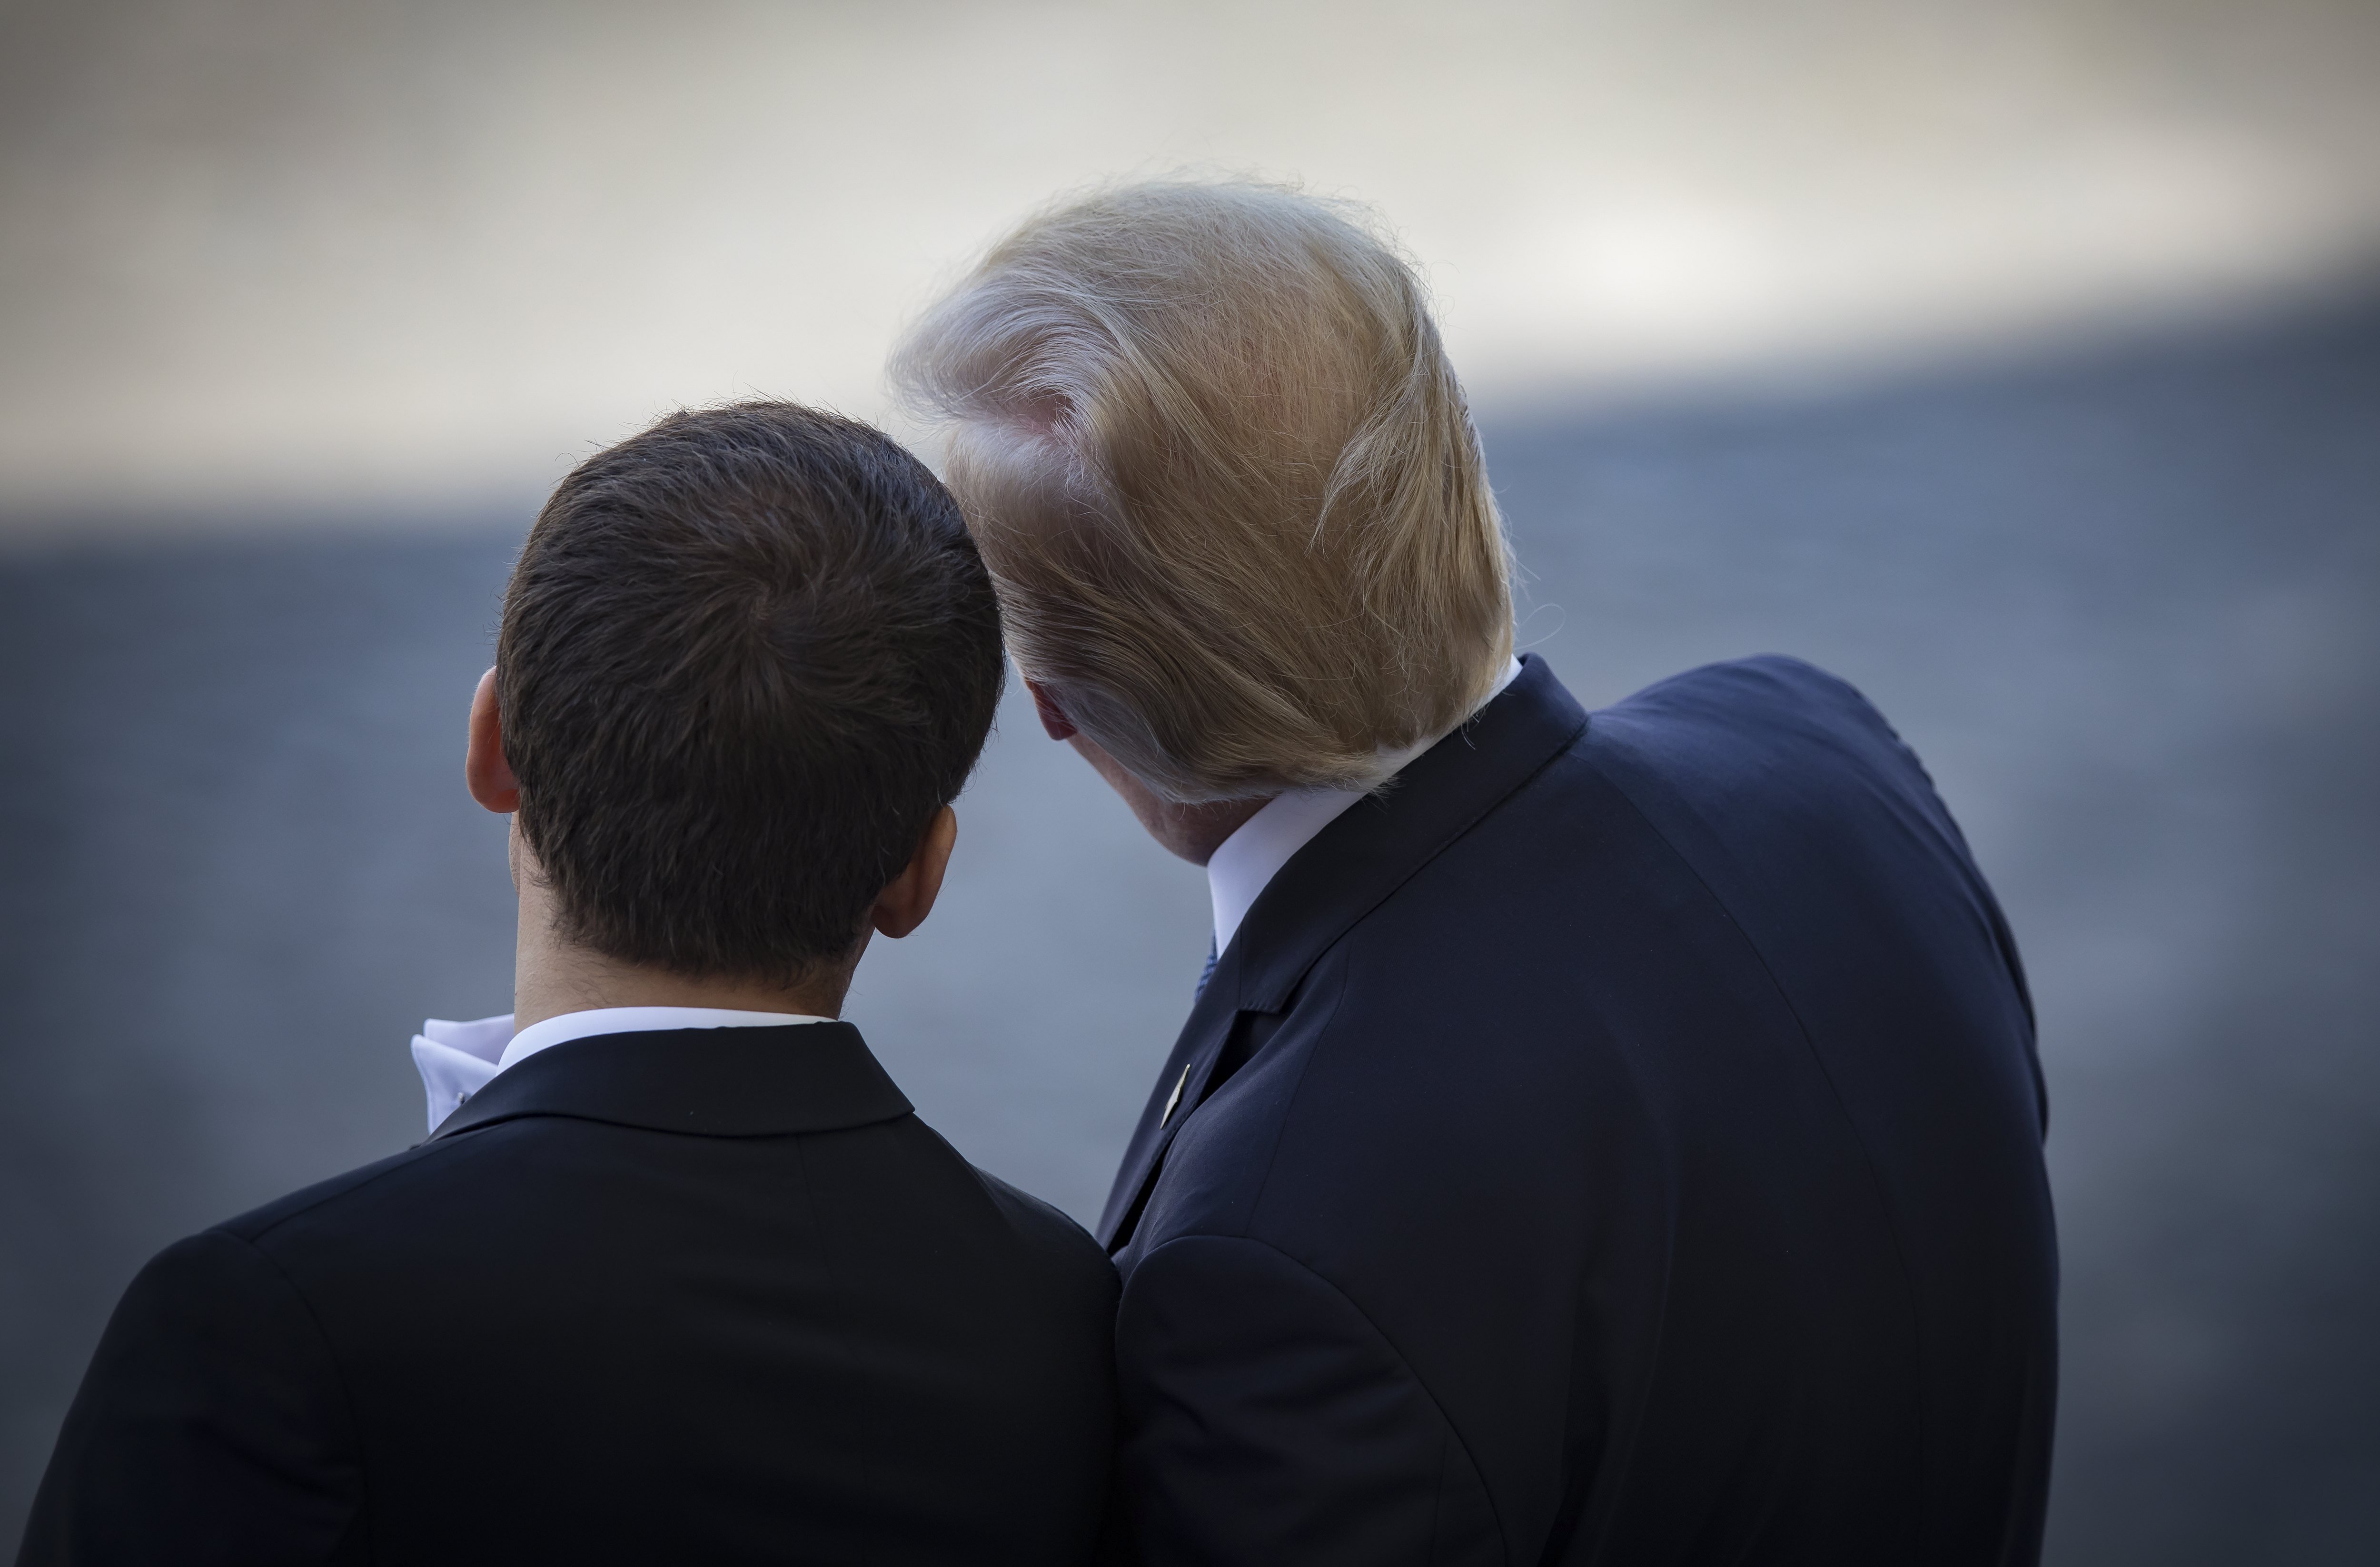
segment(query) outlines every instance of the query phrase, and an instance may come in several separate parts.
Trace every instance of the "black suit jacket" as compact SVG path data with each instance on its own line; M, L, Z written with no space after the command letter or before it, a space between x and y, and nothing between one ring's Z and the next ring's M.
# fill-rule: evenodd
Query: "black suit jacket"
M2056 1255L2041 1148L2045 1111L2025 987L2003 917L1917 761L1856 691L1804 663L1767 658L1697 670L1589 716L1536 659L1479 717L1321 832L1269 883L1216 966L1153 1093L1101 1225L1125 1279L1118 1331L1128 1495L1151 1563L2019 1563L2038 1556L2054 1396Z
M95 1354L36 1501L20 1562L175 1564L664 1562L1067 1563L1089 1555L1108 1488L1112 1423L1112 1267L1065 1217L969 1166L919 1120L847 1024L618 1034L559 1044L504 1071L421 1147L291 1197L169 1247L129 1287Z

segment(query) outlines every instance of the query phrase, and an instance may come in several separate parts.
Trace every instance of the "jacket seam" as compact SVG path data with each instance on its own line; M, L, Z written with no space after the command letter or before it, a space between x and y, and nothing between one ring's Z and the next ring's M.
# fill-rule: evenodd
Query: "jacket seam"
M222 1235L253 1256L277 1278L303 1310L315 1331L338 1388L339 1400L348 1421L357 1457L358 1493L356 1514L334 1545L334 1550L359 1524L362 1527L366 1554L370 1559L372 1530L370 1526L371 1467L367 1455L364 1428L355 1403L352 1383L316 1306L279 1261L259 1245L219 1226L206 1233Z
M1398 1344L1348 1292L1288 1251L1259 1236L1197 1232L1172 1237L1142 1258L1143 1267L1159 1253L1184 1241L1205 1239L1257 1245L1279 1257L1340 1299L1390 1352L1398 1368L1424 1396L1476 1477L1496 1527L1499 1559L1509 1563L1508 1535L1493 1491L1475 1453L1446 1409ZM1445 1484L1441 1476L1434 1507L1442 1498Z
M285 1226L353 1194L359 1194L411 1168L430 1144L418 1144L391 1159L390 1165L367 1178L322 1194L302 1206L281 1212L251 1236L241 1234L232 1227L240 1221L235 1219L211 1227L210 1233L221 1233L264 1255L257 1244Z
M843 1271L849 1249L840 1227L830 1223L810 1171L806 1138L795 1136L795 1165L799 1172L803 1209L821 1248L835 1259L838 1273ZM850 1432L862 1451L859 1456L864 1493L872 1499L878 1495L880 1477L880 1444L874 1439L876 1433L872 1416L854 1423L858 1428ZM854 1528L856 1559L862 1567L875 1555L876 1539L864 1527ZM834 1357L855 1374L860 1367L847 1338L837 1338Z

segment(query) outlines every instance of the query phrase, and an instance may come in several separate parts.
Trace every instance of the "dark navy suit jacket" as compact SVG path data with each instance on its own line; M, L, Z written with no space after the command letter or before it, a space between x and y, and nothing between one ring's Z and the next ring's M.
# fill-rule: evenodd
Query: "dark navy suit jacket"
M2039 1552L2055 1386L2055 1240L2041 1150L2046 1112L2024 981L2003 917L1916 759L1854 689L1807 664L1771 657L1694 670L1590 716L1536 658L1482 714L1321 832L1269 884L1210 975L1134 1139L1100 1229L1125 1278L1117 1336L1127 1434L1122 1471L1142 1551L1151 1563L2031 1563Z
M109 1326L60 1437L18 1559L23 1567L290 1567L353 1563L1004 1563L1045 1567L1089 1559L1108 1501L1112 1448L1112 1268L1072 1221L970 1167L917 1118L853 1027L840 1023L592 1036L554 1046L502 1072L420 1148L299 1193L169 1247L135 1280Z

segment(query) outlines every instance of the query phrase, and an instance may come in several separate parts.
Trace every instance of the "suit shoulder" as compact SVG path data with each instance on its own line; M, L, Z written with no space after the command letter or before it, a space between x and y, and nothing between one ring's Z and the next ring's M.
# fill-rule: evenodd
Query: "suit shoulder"
M1803 661L1776 654L1701 666L1650 686L1594 715L1580 752L1621 759L1672 778L1731 779L1746 785L1772 776L1780 765L1805 781L1852 771L1931 794L1931 782L1918 759L1876 708L1851 683Z
M1777 715L1791 711L1845 719L1889 733L1878 710L1850 682L1810 662L1788 655L1766 654L1704 665L1660 681L1625 699L1611 712L1642 709L1744 716Z
M128 1287L125 1300L282 1294L288 1289L286 1282L249 1239L219 1224L173 1242L151 1257Z
M426 1143L307 1186L210 1227L210 1233L219 1233L253 1245L268 1244L273 1233L297 1220L319 1216L358 1202L389 1196L392 1184L401 1186L441 1176L470 1138L446 1143Z
M1080 1224L1057 1208L972 1165L968 1166L1014 1231L1038 1254L1046 1258L1053 1268L1111 1294L1118 1286L1114 1269L1106 1253Z
M239 1236L217 1226L176 1241L150 1258L126 1288L111 1318L86 1381L108 1385L164 1378L212 1389L209 1403L225 1406L273 1391L273 1379L291 1376L334 1381L307 1296L270 1256Z

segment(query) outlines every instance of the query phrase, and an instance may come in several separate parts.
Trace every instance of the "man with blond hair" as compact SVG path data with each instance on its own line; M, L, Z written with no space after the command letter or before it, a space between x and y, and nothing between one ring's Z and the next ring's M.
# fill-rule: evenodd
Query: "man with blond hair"
M1413 273L1360 213L1270 187L1172 183L1109 190L1031 219L927 315L895 361L905 390L950 427L949 477L992 574L1011 646L1050 734L1080 750L1167 848L1209 871L1215 944L1190 1017L1154 1086L1099 1229L1124 1280L1117 1330L1127 1510L1151 1563L2032 1562L2038 1555L2055 1382L2055 1256L2030 1005L2008 927L1918 762L1858 692L1804 663L1767 657L1693 671L1590 715L1536 656L1514 662L1504 538L1463 401Z

